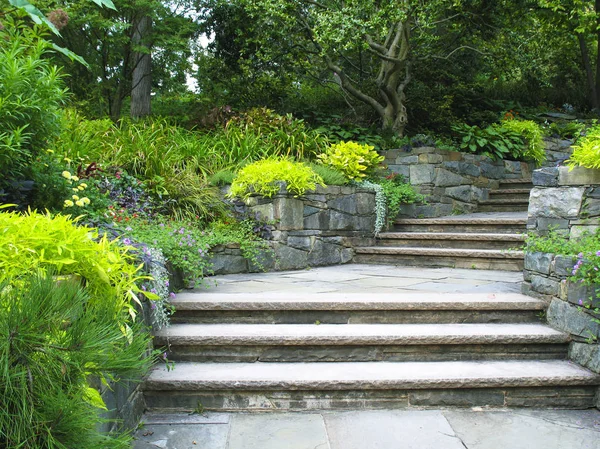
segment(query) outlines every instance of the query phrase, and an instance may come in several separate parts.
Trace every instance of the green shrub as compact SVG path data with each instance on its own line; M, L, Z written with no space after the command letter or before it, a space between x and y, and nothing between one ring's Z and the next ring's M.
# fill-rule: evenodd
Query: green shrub
M459 140L459 146L460 150L487 156L493 159L517 159L521 156L524 146L523 138L519 133L509 130L503 130L500 125L494 124L482 129L477 126L471 126L463 123L454 125L451 128Z
M244 199L255 193L265 197L271 197L280 191L280 183L285 181L287 190L295 195L301 195L307 191L315 189L317 184L324 185L322 179L313 172L311 168L304 164L299 162L295 162L285 159L265 159L250 164L240 170L232 185L229 196L233 198L239 197Z
M585 124L574 121L569 121L567 122L555 122L551 123L549 127L549 131L552 136L561 138L562 139L578 139L581 135L585 128Z
M209 184L213 186L223 186L232 184L235 178L236 174L234 171L225 169L217 172L210 176L208 179Z
M600 168L600 125L597 125L588 129L585 137L579 139L576 145L573 145L573 152L570 157L566 162L570 167L580 166L588 168Z
M96 428L102 422L99 413L106 409L99 393L88 383L93 377L104 382L140 378L148 369L153 359L145 356L150 340L150 335L137 324L125 335L108 307L97 304L92 293L78 282L65 280L58 282L52 277L52 268L45 273L21 275L18 280L4 276L4 283L0 283L0 406L0 448L31 448L50 449L83 448L95 449L131 447L128 435L102 435ZM90 303L95 303L96 307L89 307Z
M341 143L331 145L326 151L318 156L321 162L338 170L344 174L349 179L354 180L358 180L366 177L376 169L379 163L383 161L384 157L379 155L372 146L359 144L354 142L339 142Z
M49 43L44 40L36 28L32 28L7 16L4 25L0 30L0 201L22 201L20 191L24 186L18 182L31 179L29 165L60 131L60 108L66 97L66 93L59 70L47 56Z
M424 196L416 192L411 184L405 182L403 177L401 175L393 174L377 182L382 188L385 196L387 209L387 218L388 226L396 218L402 205L405 204L411 204L416 202L420 202L424 200Z
M95 230L77 225L75 221L69 217L59 215L54 217L33 212L26 214L19 214L12 212L0 212L0 283L10 279L17 286L20 277L39 270L46 272L52 270L58 275L76 275L84 278L90 297L88 307L101 310L106 314L108 310L117 324L125 330L136 313L134 302L141 302L137 296L140 292L136 284L140 277L137 266L133 265L134 259L127 247L122 247L104 237L99 239Z
M543 138L543 130L538 124L531 120L521 120L514 119L502 121L500 129L501 133L506 131L520 135L524 140L525 147L522 151L520 156L526 160L533 160L539 167L545 161L546 157L545 148Z
M309 166L317 175L321 177L325 185L346 185L350 182L343 173L333 167L320 164L316 163L310 163Z

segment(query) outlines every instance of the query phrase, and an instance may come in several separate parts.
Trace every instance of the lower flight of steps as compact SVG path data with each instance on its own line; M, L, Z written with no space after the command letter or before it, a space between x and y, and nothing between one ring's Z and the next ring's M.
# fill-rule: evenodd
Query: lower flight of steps
M524 254L521 248L524 242L527 219L525 214L518 216L507 216L500 214L470 214L464 217L454 216L424 219L396 219L392 232L381 233L377 240L377 246L355 248L354 263L373 263L412 266L490 269L512 271L521 271L523 267Z
M160 412L189 411L197 409L263 411L313 409L438 407L444 406L543 407L592 408L600 377L566 360L569 336L539 323L538 315L545 309L545 302L518 294L378 294L374 295L331 293L296 295L292 293L226 294L205 293L181 293L174 301L176 311L172 326L157 333L154 344L167 346L175 368L157 367L143 385L146 402L150 410Z

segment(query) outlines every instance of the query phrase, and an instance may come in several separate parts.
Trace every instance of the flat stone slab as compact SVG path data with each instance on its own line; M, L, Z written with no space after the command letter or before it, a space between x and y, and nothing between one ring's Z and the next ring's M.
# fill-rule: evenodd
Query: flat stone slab
M158 345L310 345L375 345L486 344L524 344L528 343L553 344L566 343L570 341L569 336L548 326L540 324L485 324L350 324L346 325L328 324L315 325L301 324L175 324L156 333L155 340Z
M193 425L188 424L182 425L167 425L161 424L157 425L147 424L141 430L136 433L136 439L133 445L133 449L190 449L194 448L213 449L227 449L227 443L229 431L229 424Z
M435 218L411 219L399 219L395 220L395 224L421 224L425 225L448 224L491 224L526 225L527 221L527 212L483 212L477 213L447 216Z
M433 411L408 412L403 411L362 411L358 412L325 413L324 416L331 445L331 449L393 449L397 448L408 449L465 449L459 438L456 437L453 430L441 412Z
M524 252L519 250L467 249L459 249L416 247L356 247L355 252L359 254L370 254L401 255L432 256L442 257L465 258L482 258L505 259L524 259Z
M170 371L163 367L158 367L151 372L144 386L145 390L178 390L182 391L205 390L328 390L373 389L420 389L510 387L600 385L600 376L568 361L459 361L455 362L420 362L380 363L376 362L332 363L179 363Z
M596 411L588 411L517 410L506 412L443 411L445 416L456 434L468 449L600 449L600 414Z
M376 295L365 293L341 293L337 292L308 295L289 291L284 294L280 292L264 292L259 295L244 293L179 293L172 302L177 310L344 310L545 310L546 302L518 293L463 294L427 293L380 293ZM461 278L451 278L450 283L457 284ZM486 279L484 273L475 279Z
M325 449L330 447L323 417L318 414L276 414L266 419L261 415L238 414L234 416L229 440L228 449Z

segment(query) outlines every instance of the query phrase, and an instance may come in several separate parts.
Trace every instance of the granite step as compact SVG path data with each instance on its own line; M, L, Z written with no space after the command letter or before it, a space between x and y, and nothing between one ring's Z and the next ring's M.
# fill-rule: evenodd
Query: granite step
M387 323L393 324L412 323L516 323L539 322L539 314L547 307L543 301L527 296L515 293L480 294L470 293L381 293L377 294L355 293L324 293L312 295L271 292L257 294L235 293L231 294L205 292L199 293L188 292L179 294L171 301L177 311L172 318L172 323L203 323L312 324L316 322L336 324Z
M505 179L500 181L498 189L500 190L507 189L527 189L532 190L533 186L531 179L525 178L519 178L517 179Z
M432 248L416 247L356 247L353 260L355 263L392 264L410 266L441 267L483 269L491 269L509 271L523 271L524 259L524 252L519 250L475 249Z
M152 371L143 385L146 403L149 411L195 411L200 404L205 410L236 411L262 411L316 409L367 409L456 406L535 407L593 408L600 376L570 362L561 360L536 361L528 360L496 361L395 362L281 363L203 363L179 362L174 368L158 367Z
M519 233L524 233L526 230L527 220L526 216L515 218L498 218L494 217L476 218L464 218L460 216L456 216L422 219L398 219L394 221L393 232L432 232L455 233L506 233L510 234Z
M527 211L529 203L529 198L518 198L514 199L510 198L508 199L492 199L479 201L477 208L478 212L500 212L507 211L505 212Z
M422 361L459 360L542 359L566 359L568 335L541 324L354 324L346 325L324 324L177 324L157 332L155 336L155 344L169 347L169 357L175 361L208 362L273 362Z
M498 189L496 190L491 190L489 193L489 200L510 199L529 200L530 193L530 189Z
M392 247L415 247L454 248L501 249L517 249L523 246L526 237L525 234L489 233L440 233L430 232L385 232L378 235L377 246Z

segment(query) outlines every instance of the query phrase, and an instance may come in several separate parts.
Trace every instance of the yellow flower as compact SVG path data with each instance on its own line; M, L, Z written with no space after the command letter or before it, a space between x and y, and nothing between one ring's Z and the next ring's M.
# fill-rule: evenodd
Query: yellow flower
M72 161L73 160L67 157L64 157L64 159L62 159L68 163L71 163Z
M79 189L77 188L73 188L71 189L75 192L79 192Z
M74 205L73 201L69 200L65 200L64 202L64 206L62 207L72 207Z
M81 200L84 204L85 205L89 205L90 203L90 202L89 198L85 197L82 197Z
M80 185L76 188L78 189L73 189L76 190L81 191L86 190L84 189L86 188L81 185Z
M75 195L72 195L72 199L76 201L80 199L79 196Z
M79 181L79 178L77 176L73 175L72 177L71 175L71 180L75 181Z
M62 172L62 176L67 179L68 179L68 180L72 178L71 174L70 173L70 172L65 170L65 171Z
M54 153L54 150L50 149L47 149L46 152L51 154Z
M76 200L75 204L80 207L84 207L84 203L81 199L77 201Z
M88 187L86 183L82 183L81 182L80 187L84 187L82 188L84 189Z

